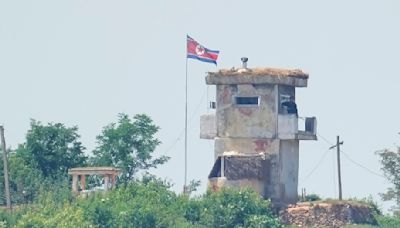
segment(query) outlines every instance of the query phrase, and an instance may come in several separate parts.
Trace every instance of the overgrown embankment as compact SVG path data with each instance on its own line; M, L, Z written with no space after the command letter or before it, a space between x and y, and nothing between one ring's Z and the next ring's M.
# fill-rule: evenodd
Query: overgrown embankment
M377 225L377 222L374 216L374 211L369 205L353 201L318 201L314 202L306 202L293 205L289 205L286 209L281 211L280 216L281 221L285 224L295 225L305 227L303 226L330 227L342 227L349 224L364 224Z
M269 201L261 199L257 193L249 189L223 189L215 193L210 192L198 197L190 197L186 195L179 195L170 190L168 185L154 178L131 182L107 193L95 193L85 198L74 196L68 188L63 188L56 192L44 192L34 203L22 206L11 212L0 210L0 227L134 227L180 227L184 228L195 227L199 228L214 227L274 227L279 228L283 227L276 216L272 212Z

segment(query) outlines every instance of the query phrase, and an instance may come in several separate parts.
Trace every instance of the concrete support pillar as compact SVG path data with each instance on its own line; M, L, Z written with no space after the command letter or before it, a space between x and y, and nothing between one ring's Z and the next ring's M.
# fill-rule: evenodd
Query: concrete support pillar
M116 174L112 174L112 187L114 190L116 183Z
M80 176L81 182L81 188L83 192L85 190L86 180L86 175L82 175Z
M109 178L110 180L109 175L105 174L104 177L104 190L107 191L108 191L109 180Z
M72 191L74 192L78 192L78 184L77 186L78 182L78 175L74 174L72 178Z
M221 167L220 174L221 172L221 177L224 177L225 175L224 170L225 172L225 157L223 156L221 156Z

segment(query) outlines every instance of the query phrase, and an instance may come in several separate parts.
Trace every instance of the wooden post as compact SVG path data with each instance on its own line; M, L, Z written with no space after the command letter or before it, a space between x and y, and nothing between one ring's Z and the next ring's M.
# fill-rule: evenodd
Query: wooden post
M104 191L108 191L109 180L109 176L110 175L106 174L104 176Z
M114 172L112 175L112 187L114 190L116 183L116 175Z
M81 188L83 192L85 190L86 180L86 175L84 174L82 174L80 178L81 180Z
M221 177L225 177L225 159L224 158L226 157L222 156L221 157L221 168L220 173L221 171Z
M341 142L340 143L339 136L337 136L337 140L336 145L330 147L329 149L332 149L336 147L337 151L337 158L338 174L339 196L339 200L342 200L342 190L341 177L341 173L340 156L340 145L344 144L343 143L343 141Z
M72 191L74 192L78 192L78 185L77 187L78 180L78 176L77 174L73 174L72 181Z
M1 142L3 153L4 172L5 196L6 198L6 201L7 209L11 209L11 201L9 185L8 163L8 159L5 140L4 134L4 130L3 126L0 126L0 130Z
M341 173L340 156L340 144L341 144L344 142L340 143L339 136L337 136L337 145L336 143L337 151L337 157L338 173L338 178L339 194L339 200L342 200L342 190L341 177Z

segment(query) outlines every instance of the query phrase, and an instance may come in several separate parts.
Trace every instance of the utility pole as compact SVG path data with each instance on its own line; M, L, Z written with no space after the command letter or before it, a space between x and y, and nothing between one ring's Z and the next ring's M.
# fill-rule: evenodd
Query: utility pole
M7 209L11 209L11 203L9 185L8 164L8 159L6 147L4 134L4 130L3 126L0 125L0 130L1 144L3 152L4 173L4 175L5 193Z
M343 141L340 142L339 137L338 135L337 137L337 141L335 146L332 146L328 149L332 149L336 147L337 151L337 157L338 173L338 179L339 195L339 200L342 200L342 190L341 177L341 173L340 156L340 145L343 145Z

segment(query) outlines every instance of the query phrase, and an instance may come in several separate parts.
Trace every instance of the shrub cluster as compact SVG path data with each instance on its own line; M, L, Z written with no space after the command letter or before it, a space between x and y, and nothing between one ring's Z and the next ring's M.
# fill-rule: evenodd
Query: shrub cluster
M224 189L215 193L208 192L201 196L192 198L185 195L178 195L169 189L167 185L157 179L142 181L134 181L107 193L94 193L85 198L72 196L69 192L59 189L55 191L42 193L35 203L17 208L11 213L4 210L0 212L0 218L4 224L10 227L144 227L262 227L282 227L277 217L272 214L269 201L261 199L258 194L249 189L236 190L232 189Z

